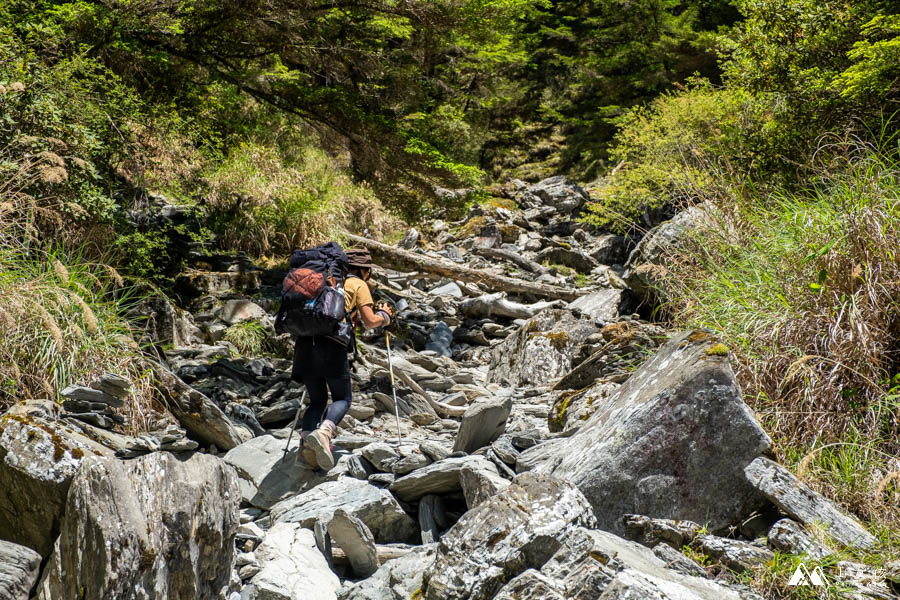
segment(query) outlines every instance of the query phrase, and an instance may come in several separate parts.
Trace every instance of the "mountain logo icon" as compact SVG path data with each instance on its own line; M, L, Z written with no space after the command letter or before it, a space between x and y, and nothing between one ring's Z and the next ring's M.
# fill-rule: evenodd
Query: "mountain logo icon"
M826 578L820 566L816 566L811 572L804 563L800 563L788 582L788 586L826 586Z

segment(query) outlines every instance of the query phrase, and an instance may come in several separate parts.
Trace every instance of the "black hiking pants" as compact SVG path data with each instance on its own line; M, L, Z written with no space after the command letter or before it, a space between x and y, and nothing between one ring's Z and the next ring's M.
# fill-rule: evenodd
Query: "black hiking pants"
M329 338L321 336L297 338L295 343L292 379L305 385L310 399L310 404L301 421L301 431L311 431L318 427L323 418L339 424L349 409L352 397L349 363L346 347ZM330 389L332 402L328 407L328 393Z

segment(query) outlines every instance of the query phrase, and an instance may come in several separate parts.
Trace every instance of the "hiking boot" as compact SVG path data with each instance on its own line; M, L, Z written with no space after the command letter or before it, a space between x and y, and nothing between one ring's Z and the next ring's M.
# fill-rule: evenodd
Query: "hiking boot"
M331 443L334 433L334 429L323 424L320 428L311 433L306 439L304 446L304 453L307 447L314 453L314 459L319 468L327 471L335 466L335 461L333 456Z
M306 440L302 440L300 449L295 456L295 465L307 469L316 470L318 466L315 453L308 443L308 435Z

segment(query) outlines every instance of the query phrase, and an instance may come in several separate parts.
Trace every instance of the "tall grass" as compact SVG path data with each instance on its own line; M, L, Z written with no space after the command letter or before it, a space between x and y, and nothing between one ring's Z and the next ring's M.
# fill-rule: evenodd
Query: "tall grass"
M386 213L367 186L353 182L349 175L337 166L336 160L313 146L297 148L285 155L276 145L248 142L234 149L207 177L210 187L208 202L213 212L214 226L220 236L220 245L232 249L245 251L257 256L287 255L294 249L326 242L344 229L359 233L368 228L373 235L382 235L399 225L398 220Z
M897 472L900 468L900 294L900 164L895 153L857 142L829 150L830 159L806 191L760 194L748 185L709 199L705 220L686 243L669 257L665 287L666 309L677 322L708 327L720 333L733 350L746 397L775 441L778 455L820 489L875 526L896 527L900 524Z

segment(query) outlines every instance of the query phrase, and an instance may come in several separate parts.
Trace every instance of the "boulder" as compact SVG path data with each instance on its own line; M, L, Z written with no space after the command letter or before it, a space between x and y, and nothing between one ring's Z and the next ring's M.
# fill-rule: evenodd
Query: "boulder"
M307 490L322 482L323 478L315 470L301 468L295 464L295 459L300 447L299 434L295 433L292 437L287 455L283 454L287 441L278 439L269 434L257 437L237 446L226 453L223 458L225 462L234 467L238 475L242 498L248 504L267 510L285 498Z
M289 498L278 503L271 509L270 518L273 523L285 522L296 523L311 529L316 521L329 522L337 509L343 509L364 523L378 542L406 542L418 539L419 529L417 523L405 513L397 501L389 492L354 478L345 477L337 480L323 483L306 492Z
M370 577L362 581L345 586L338 594L339 600L407 600L421 598L422 576L425 568L433 562L435 554L436 544L428 544L417 548L404 556L387 561Z
M601 528L618 534L624 531L622 516L631 512L672 519L687 519L708 524L711 531L721 530L746 515L764 499L744 476L744 467L770 448L771 442L745 403L729 363L727 348L706 332L696 331L675 335L611 397L602 403L576 434L552 448L552 455L538 466L538 470L575 483L591 502Z
M441 539L434 564L426 571L423 580L426 600L451 600L456 599L485 600L493 597L506 582L529 568L539 568L559 549L567 533L581 526L593 526L594 520L590 506L584 497L574 486L547 476L528 473L517 478L513 484L492 498L469 510Z
M0 540L0 597L9 600L29 600L31 590L38 579L41 557L38 553L31 549L11 542Z
M9 541L36 550L43 558L48 556L58 535L70 484L84 457L99 455L112 457L113 452L77 432L63 422L53 420L53 403L34 402L15 406L0 418L0 533Z
M156 370L158 387L166 399L168 408L184 427L192 438L205 445L213 445L222 450L229 450L243 442L237 429L220 408L202 393L188 385L173 373L160 365Z
M602 380L588 385L587 389L570 390L558 392L555 400L548 414L548 427L551 432L561 432L581 426L600 407L604 405L606 401L618 391L620 384ZM578 367L557 384L556 388L563 388L563 380L570 379L573 374L577 377L581 367Z
M773 559L774 555L770 550L745 541L709 535L698 535L694 543L702 552L736 572L752 569L768 562Z
M855 547L865 550L872 550L876 543L876 538L854 519L839 509L831 502L800 481L787 469L764 457L760 457L747 465L745 469L746 477L751 484L788 515L805 525L814 523L824 528L826 534L844 546Z
M645 546L653 548L659 544L664 543L678 550L692 542L701 529L700 525L688 520L655 519L640 515L626 515L624 519L625 527L625 538L639 543Z
M570 310L576 310L592 318L605 322L613 321L622 313L628 299L626 291L619 289L601 289L571 301L566 308Z
M293 523L277 523L268 532L255 553L261 569L251 580L245 591L247 600L294 600L300 598L311 600L334 600L340 584L339 579L331 570L325 558L317 548L313 532Z
M639 297L648 299L655 297L666 271L664 264L667 255L679 246L691 230L702 222L706 213L700 206L694 206L677 214L670 220L657 225L646 234L631 252L626 263L623 278L630 287Z
M460 451L470 453L491 443L504 433L512 405L512 400L509 396L505 398L487 398L479 400L469 406L463 415L453 448L453 452Z
M543 180L525 189L523 195L531 195L538 198L546 205L570 213L579 210L590 198L583 188L562 175L558 175Z
M240 500L237 478L232 468L214 456L198 454L183 460L163 451L129 461L92 457L86 458L72 482L60 535L39 583L37 600L54 600L62 598L217 598L229 584Z
M623 264L627 258L626 245L626 241L624 237L618 236L611 234L607 234L595 239L588 250L588 254L599 263L603 265L608 265Z
M570 311L558 309L543 311L532 318L514 334L492 349L488 375L488 383L500 383L512 387L528 385L545 385L571 370L573 360L584 341L597 330L590 319L575 317Z

